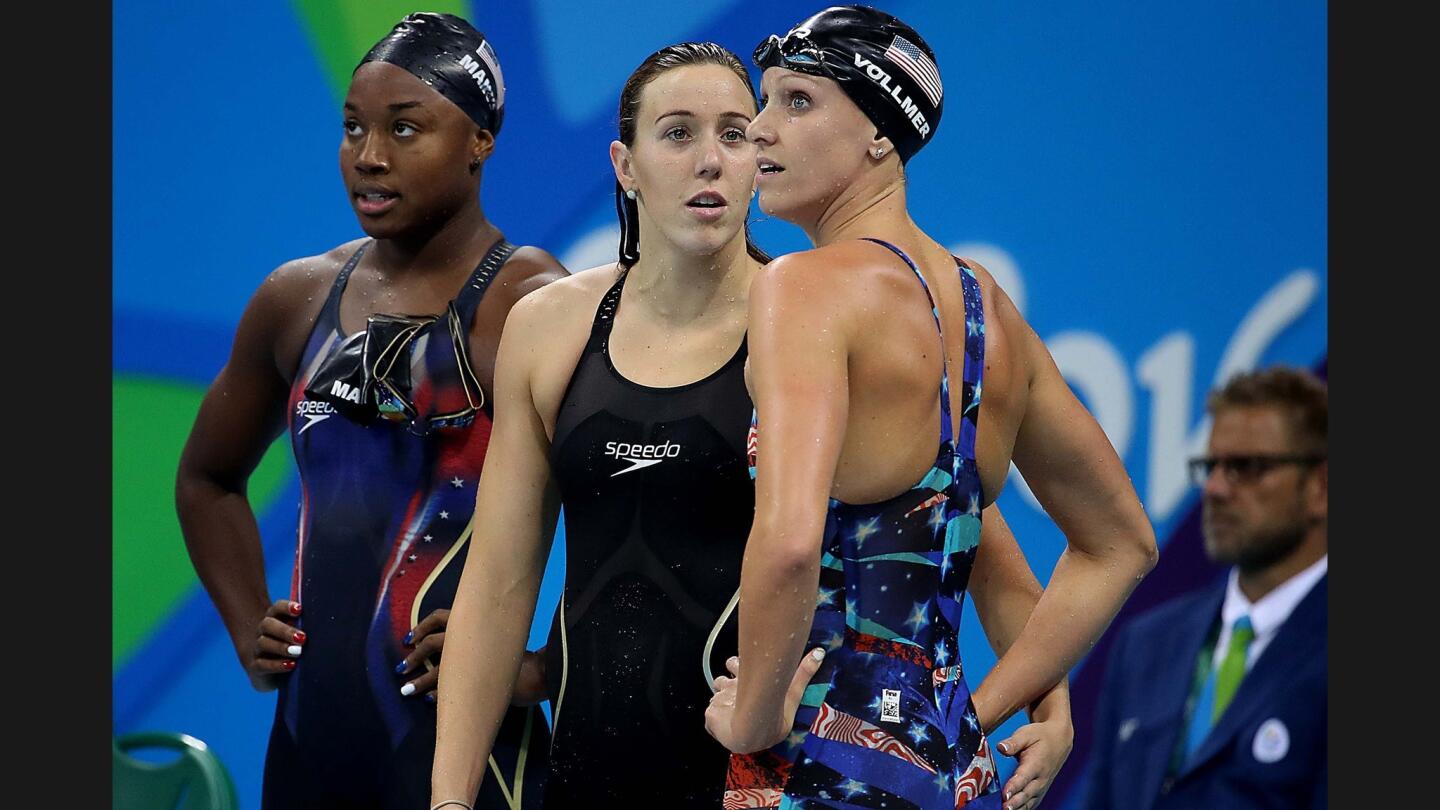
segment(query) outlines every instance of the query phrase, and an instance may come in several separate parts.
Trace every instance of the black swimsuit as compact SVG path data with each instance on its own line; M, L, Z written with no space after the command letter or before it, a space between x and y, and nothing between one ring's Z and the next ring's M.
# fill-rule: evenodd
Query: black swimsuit
M745 445L752 405L744 384L745 341L722 367L700 380L676 387L654 388L626 380L612 364L607 345L625 280L623 274L600 302L590 337L560 407L550 459L562 498L567 542L566 583L547 647L547 675L553 704L552 771L545 792L546 807L612 806L721 807L728 754L704 729L704 711L711 695L709 677L726 673L722 662L737 651L735 607L743 549L753 517L754 492L747 468Z

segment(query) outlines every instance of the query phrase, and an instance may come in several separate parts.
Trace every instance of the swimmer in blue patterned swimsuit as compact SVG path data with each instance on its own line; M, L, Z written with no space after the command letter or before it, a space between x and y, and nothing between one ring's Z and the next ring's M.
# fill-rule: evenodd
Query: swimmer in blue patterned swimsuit
M1000 790L988 733L1058 683L1101 633L1157 557L1153 533L1118 458L1096 423L1070 391L1048 352L982 266L957 258L915 226L905 207L908 162L933 136L943 110L943 89L932 49L910 26L873 8L828 8L758 47L763 109L746 132L757 146L761 209L803 227L817 247L772 261L756 275L749 302L756 512L742 567L739 647L706 714L707 729L732 752L726 807L880 808L1033 808L1044 789L1012 784ZM961 609L979 546L982 520L1004 483L1012 458L1069 543L1029 621L982 683L970 690L958 658ZM997 747L1014 754L1014 739Z

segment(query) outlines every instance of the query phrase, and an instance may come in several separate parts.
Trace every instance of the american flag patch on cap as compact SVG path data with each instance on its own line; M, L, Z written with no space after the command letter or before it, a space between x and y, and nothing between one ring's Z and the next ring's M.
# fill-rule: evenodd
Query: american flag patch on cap
M897 34L884 54L891 62L901 69L917 83L933 105L938 106L944 93L936 64L920 49L914 44Z
M505 100L505 84L498 60L494 50L489 41L485 39L475 51L481 59L492 76L496 85L497 95L495 105L497 109L503 108Z

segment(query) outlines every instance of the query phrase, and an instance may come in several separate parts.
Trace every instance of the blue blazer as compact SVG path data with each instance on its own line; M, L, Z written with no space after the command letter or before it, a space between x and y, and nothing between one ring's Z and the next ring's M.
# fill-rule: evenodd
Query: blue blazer
M1282 808L1323 808L1327 806L1327 577L1322 577L1296 608L1243 679L1234 698L1199 749L1171 776L1166 773L1183 731L1185 705L1192 686L1198 654L1220 614L1226 582L1173 600L1136 617L1120 631L1110 654L1095 718L1095 737L1082 810L1148 810Z

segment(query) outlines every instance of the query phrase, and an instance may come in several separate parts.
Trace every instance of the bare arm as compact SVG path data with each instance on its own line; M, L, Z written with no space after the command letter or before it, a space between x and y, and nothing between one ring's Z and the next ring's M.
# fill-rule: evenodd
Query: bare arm
M982 536L967 589L972 598L986 635L997 655L1003 656L1022 632L1043 592L997 505L993 504L985 509L982 522ZM995 744L1002 754L1017 757L1018 766L1004 787L1006 807L1031 808L1040 802L1072 750L1074 737L1067 680L1063 678L1029 706L1031 723L1018 728L1012 736Z
M550 253L531 246L517 248L480 303L470 335L470 360L483 391L488 392L487 401L493 399L496 354L508 316L515 304L527 294L569 274ZM435 700L440 669L425 669L424 663L441 654L445 648L451 611L438 607L411 628L409 645L413 648L403 661L405 676L419 675L406 683L410 695ZM544 647L539 651L525 653L512 694L513 704L523 706L533 705L545 699Z
M531 292L569 275L568 271L549 253L533 246L523 246L518 248L502 268L495 280L478 305L470 337L471 359L476 375L487 394L493 394L496 353L490 349L499 346L505 324L514 305Z
M1043 507L1065 535L1068 544L1026 626L972 696L983 730L989 731L1060 680L1096 642L1141 578L1153 567L1158 557L1153 531L1121 461L1096 421L1075 397L1043 343L1001 294L996 316L1002 319L1018 357L1030 369L1028 403L1016 436L1013 459Z
M1032 572L997 503L983 510L982 535L967 590L972 599L986 636L997 656L1003 656L1021 634L1044 590ZM1031 720L1041 722L1063 718L1067 724L1070 720L1068 680L1063 678L1029 706Z
M750 369L754 400L761 417L756 489L756 512L742 563L739 615L739 648L745 674L739 681L731 730L738 750L757 750L775 742L774 735L788 730L788 719L776 726L805 647L814 616L822 538L830 493L846 429L848 410L847 338L835 325L841 322L833 281L785 256L760 272L752 284L749 302Z
M479 789L494 738L509 704L531 622L559 508L558 494L551 477L547 454L549 442L531 392L530 371L544 344L538 337L544 324L527 301L521 301L510 314L500 344L495 375L495 421L479 485L470 548L451 613L443 662L439 672L437 742L432 773L432 801L456 799L472 803Z
M283 430L288 385L277 367L275 348L287 319L299 316L286 290L295 291L276 272L263 284L243 313L229 359L206 393L180 459L176 483L176 507L188 552L199 578L218 609L242 664L258 689L274 688L273 677L285 671L284 659L259 649L261 622L270 607L260 535L247 493L247 482L268 447Z

